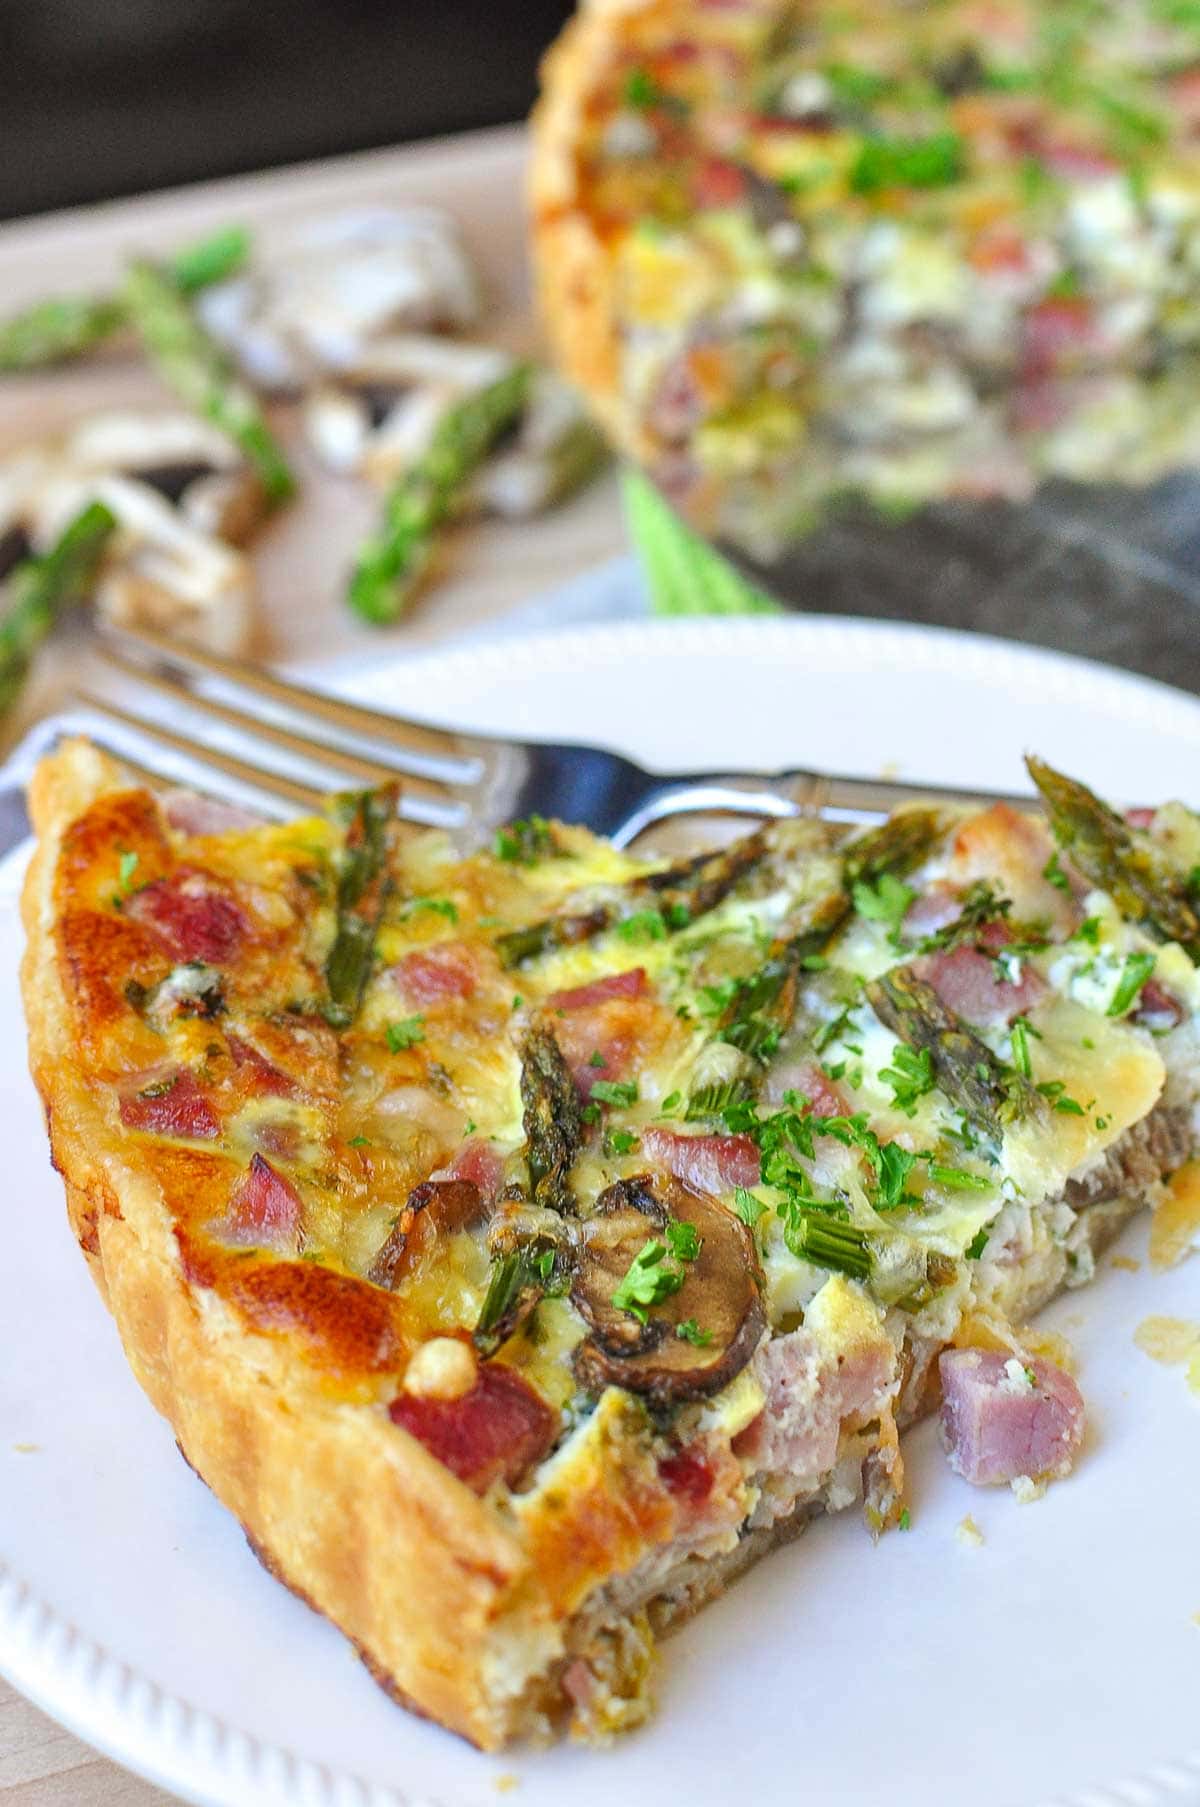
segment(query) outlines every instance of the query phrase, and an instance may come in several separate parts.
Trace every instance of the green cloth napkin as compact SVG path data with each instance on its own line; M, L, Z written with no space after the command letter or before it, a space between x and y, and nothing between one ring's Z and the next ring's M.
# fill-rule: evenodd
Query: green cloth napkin
M625 471L622 482L624 508L630 535L646 576L653 614L662 615L732 615L780 612L780 605L737 573L721 554L686 527L650 482L636 471Z

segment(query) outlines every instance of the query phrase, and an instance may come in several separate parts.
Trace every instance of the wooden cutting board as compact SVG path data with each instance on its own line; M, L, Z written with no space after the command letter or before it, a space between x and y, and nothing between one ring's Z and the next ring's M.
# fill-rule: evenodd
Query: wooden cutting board
M310 216L368 203L422 201L443 205L460 221L484 279L491 302L481 334L516 349L536 348L523 231L524 133L506 128L49 216L0 228L0 307L7 311L42 296L102 288L111 282L127 252L169 250L226 223L243 222L265 237ZM527 524L483 522L457 528L448 538L443 572L403 622L390 630L370 630L351 616L342 599L350 552L374 519L379 504L365 486L322 473L301 449L293 410L281 408L275 422L293 453L304 484L300 499L258 537L253 550L262 601L257 651L262 658L323 659L377 647L425 647L493 622L511 607L620 551L625 544L614 479L606 475L565 506ZM0 1678L0 1807L162 1807L171 1797L101 1758L37 1711ZM0 379L0 456L100 406L172 405L168 393L135 353L124 348L50 375ZM71 660L60 640L41 661L30 701L51 700Z

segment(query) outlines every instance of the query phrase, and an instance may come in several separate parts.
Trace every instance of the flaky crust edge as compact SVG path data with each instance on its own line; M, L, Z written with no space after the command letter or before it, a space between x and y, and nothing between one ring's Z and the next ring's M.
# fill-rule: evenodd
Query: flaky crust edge
M582 389L595 415L620 450L634 459L647 459L654 449L620 392L620 343L612 259L583 205L577 155L581 126L589 101L607 71L633 41L651 40L680 20L679 0L586 0L544 57L541 68L541 97L530 118L532 145L528 184L532 251L539 311L554 354L564 373Z
M38 839L21 898L27 942L20 970L32 1075L45 1109L53 1162L64 1182L71 1225L114 1319L135 1377L171 1425L184 1457L238 1520L269 1569L345 1632L389 1694L486 1749L498 1748L525 1726L524 1682L552 1662L562 1638L517 1538L485 1504L375 1407L339 1402L323 1392L318 1374L277 1339L250 1332L214 1297L191 1287L183 1270L168 1208L152 1175L136 1164L136 1147L117 1136L75 1056L54 937L54 872L63 831L103 792L127 784L119 766L83 742L68 742L39 766L30 789L30 810Z

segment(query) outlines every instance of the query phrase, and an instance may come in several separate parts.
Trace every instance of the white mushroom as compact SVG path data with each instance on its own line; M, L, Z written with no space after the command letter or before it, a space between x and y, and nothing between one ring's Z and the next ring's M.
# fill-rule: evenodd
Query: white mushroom
M247 376L261 388L297 390L329 371L351 367L373 340L398 330L461 329L479 315L479 285L455 221L438 209L418 207L403 210L381 207L315 220L261 253L252 271L205 291L196 304L207 328L238 357Z

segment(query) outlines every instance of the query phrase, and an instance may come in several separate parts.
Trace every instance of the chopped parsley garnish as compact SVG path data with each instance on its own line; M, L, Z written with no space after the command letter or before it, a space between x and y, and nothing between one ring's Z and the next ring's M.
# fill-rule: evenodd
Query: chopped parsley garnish
M636 1080L624 1081L610 1081L600 1080L594 1082L591 1088L591 1099L618 1108L627 1108L638 1100L638 1084Z
M659 1304L682 1288L686 1277L684 1263L695 1259L699 1252L700 1240L693 1225L669 1221L665 1230L666 1241L655 1239L648 1240L631 1261L629 1268L611 1298L615 1309L628 1311L643 1324L647 1321L647 1308Z
M917 952L926 953L952 948L976 941L980 931L986 924L1005 920L1011 909L1011 901L998 895L987 883L981 881L971 885L962 898L958 915L941 928L920 939L916 944Z
M133 879L139 863L139 854L135 851L121 850L119 862L117 888L112 897L114 908L121 909L125 900L133 893Z
M893 1050L892 1065L880 1070L879 1078L891 1086L894 1106L910 1118L916 1114L917 1101L935 1088L935 1083L931 1054L929 1048L913 1049L904 1044L897 1044Z
M1055 849L1042 872L1042 876L1046 881L1065 894L1070 895L1071 888L1069 879L1060 862L1059 850Z
M1037 1091L1051 1103L1055 1111L1064 1114L1082 1116L1086 1114L1085 1109L1078 1101L1066 1094L1064 1081L1059 1080L1044 1081L1036 1086Z
M978 1260L982 1255L989 1241L990 1231L986 1228L982 1228L968 1245L965 1251L966 1257L971 1260Z
M1101 926L1100 918L1092 916L1084 920L1075 931L1072 939L1084 942L1094 947L1099 945Z
M621 1156L630 1152L638 1147L639 1139L633 1132L623 1129L609 1130L605 1136L603 1146L605 1155L609 1157Z
M370 1145L369 1140L365 1135L359 1134L350 1139L348 1146L355 1148L362 1148Z
M607 1061L604 1055L598 1050L594 1050L589 1058L589 1065L594 1068L602 1068L607 1065Z
M884 872L874 886L859 880L852 887L853 905L858 914L865 919L884 923L892 934L896 932L916 894L914 890L889 872Z
M438 914L451 923L457 923L459 916L458 907L451 899L431 896L422 896L407 900L402 908L402 917L406 919L411 916L421 912Z
M734 1189L734 1212L749 1229L753 1230L762 1215L768 1208L765 1202L759 1199L749 1189L739 1186Z
M677 1110L682 1101L682 1097L680 1091L672 1091L663 1099L661 1108L658 1115L662 1117L669 1117Z
M701 1329L693 1317L676 1324L676 1336L696 1347L706 1347L713 1341L713 1332Z
M1157 957L1152 953L1140 952L1131 954L1126 957L1118 983L1106 1012L1109 1017L1121 1017L1131 1008L1154 969Z
M399 1022L387 1025L385 1033L389 1051L395 1054L406 1050L425 1040L424 1017L418 1014L406 1018Z
M630 942L665 939L668 926L662 912L654 907L635 912L616 924L616 932L624 940Z
M908 1508L904 1507L901 1511L897 1523L900 1530L906 1532L911 1529L911 1514Z
M873 195L893 187L926 188L947 186L961 179L966 171L963 139L953 131L941 131L924 138L890 138L883 136L864 140L850 172L850 186L853 192L862 195Z
M532 867L542 859L557 855L562 852L551 824L544 817L535 814L526 819L515 820L496 831L493 841L493 853L498 860Z
M670 98L646 68L639 67L630 71L624 84L623 99L627 106L641 110L661 106Z
M1032 1078L1032 1070L1029 1043L1030 1026L1023 1017L1018 1016L1012 1023L1010 1031L1010 1044L1011 1062L1016 1071L1027 1079Z

